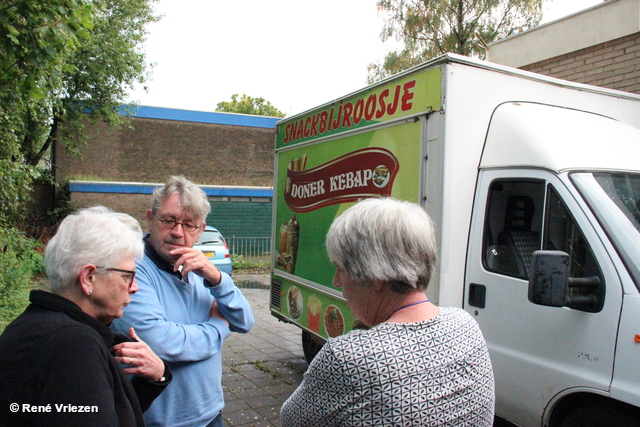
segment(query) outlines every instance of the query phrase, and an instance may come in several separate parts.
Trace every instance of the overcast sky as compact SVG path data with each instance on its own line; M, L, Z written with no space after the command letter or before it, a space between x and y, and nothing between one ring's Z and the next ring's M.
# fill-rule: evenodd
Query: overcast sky
M381 60L392 46L383 44L379 37L384 17L377 13L376 0L328 0L308 2L297 0L246 0L238 2L223 0L160 0L155 10L164 15L160 21L149 26L150 33L144 48L149 62L155 63L147 93L138 88L130 97L143 105L201 111L214 111L218 102L230 100L235 93L264 98L289 116L330 101L366 86L367 64ZM543 22L551 21L597 4L603 0L545 0Z

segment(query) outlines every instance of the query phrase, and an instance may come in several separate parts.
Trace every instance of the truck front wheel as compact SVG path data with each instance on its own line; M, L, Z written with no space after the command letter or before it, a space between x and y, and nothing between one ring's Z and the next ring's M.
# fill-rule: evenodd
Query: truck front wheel
M302 346L306 361L309 363L313 360L324 344L324 343L319 341L314 335L310 333L303 329L302 334Z

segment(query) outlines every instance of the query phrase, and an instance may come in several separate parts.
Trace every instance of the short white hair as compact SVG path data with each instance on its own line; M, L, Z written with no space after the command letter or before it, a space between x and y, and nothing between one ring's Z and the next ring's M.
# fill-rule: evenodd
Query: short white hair
M326 238L326 246L330 260L338 268L343 270L358 284L368 286L377 280L386 281L395 292L404 293L414 290L426 290L437 261L437 247L433 222L423 208L416 204L391 198L370 198L359 202L348 209L332 223Z
M46 269L51 285L52 291L61 290L77 284L79 275L84 266L90 264L103 267L113 267L126 258L133 256L140 260L144 255L144 245L142 239L142 230L137 220L127 214L114 212L102 205L90 208L82 209L77 212L66 217L61 223L56 234L47 245L44 256Z

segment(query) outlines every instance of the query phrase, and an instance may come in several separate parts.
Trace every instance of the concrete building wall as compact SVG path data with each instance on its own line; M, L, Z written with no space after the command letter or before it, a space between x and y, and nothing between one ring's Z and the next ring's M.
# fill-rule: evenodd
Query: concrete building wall
M608 41L624 37L640 31L640 0L610 0L573 14L490 44L487 51L487 60L504 65L520 68L525 65L531 64L573 52Z
M487 51L487 60L493 62L572 81L636 93L640 93L640 0L610 0L561 19L551 22L491 44Z
M634 34L558 56L520 67L525 70L572 81L640 94L640 33Z

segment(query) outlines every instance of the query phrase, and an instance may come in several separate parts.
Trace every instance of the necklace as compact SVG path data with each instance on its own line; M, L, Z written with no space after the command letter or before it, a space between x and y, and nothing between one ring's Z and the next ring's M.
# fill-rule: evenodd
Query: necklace
M403 309L409 308L409 307L424 303L429 302L429 299L425 299L425 300L420 301L405 305L398 308L392 312L391 316L388 317L390 318L397 312Z

